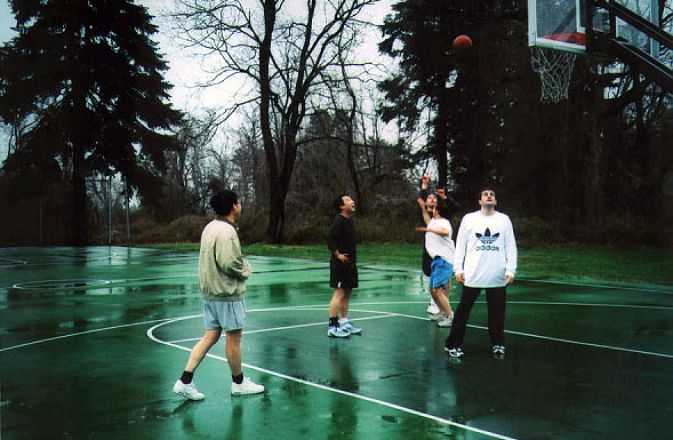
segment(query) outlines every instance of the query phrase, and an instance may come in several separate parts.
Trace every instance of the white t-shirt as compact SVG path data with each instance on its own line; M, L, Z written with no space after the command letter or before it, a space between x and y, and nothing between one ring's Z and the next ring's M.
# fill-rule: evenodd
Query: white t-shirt
M453 264L454 258L455 246L451 237L452 235L452 228L449 220L443 218L433 219L428 223L427 228L442 229L448 230L449 234L445 236L432 232L426 232L425 237L425 246L427 251L431 258L435 258L437 255L441 257L450 264Z
M513 278L517 267L517 249L511 222L508 216L497 211L492 215L483 215L480 210L465 215L461 222L457 236L454 266L455 273L465 272L465 286L478 288L499 287L505 286L505 275L509 273Z

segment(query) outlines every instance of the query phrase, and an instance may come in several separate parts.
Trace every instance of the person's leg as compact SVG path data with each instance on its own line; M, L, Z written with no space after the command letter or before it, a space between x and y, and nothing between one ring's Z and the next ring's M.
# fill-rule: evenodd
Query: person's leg
M446 348L459 348L463 343L467 322L475 301L482 289L463 286L461 299L454 315L453 322L450 334L446 341Z
M225 354L232 376L238 376L242 373L241 364L241 352L240 350L242 334L242 330L239 329L226 332L226 339Z
M506 303L506 287L500 287L498 288L490 288L486 289L488 308L488 322L489 334L491 339L492 345L505 345L505 336L504 332Z
M212 346L218 342L220 338L222 330L220 329L207 329L202 337L192 349L184 371L191 373L194 372Z
M201 362L211 347L218 342L221 334L221 329L207 329L204 335L192 349L184 371L183 372L181 378L177 380L173 388L174 392L191 400L202 400L205 396L197 390L192 380L194 372Z
M435 302L440 310L440 313L449 317L451 317L453 313L450 307L446 293L446 289L443 287L440 287L431 289L432 297Z
M343 292L339 306L338 313L339 318L347 319L348 317L349 305L352 292L352 289L342 289Z
M344 289L344 294L342 299L341 306L339 312L339 320L338 320L340 328L347 331L353 335L362 335L362 328L356 326L351 323L348 317L349 309L350 299L352 295L352 289Z
M452 317L454 313L450 303L451 285L451 277L449 277L446 288L445 293L447 303L447 307L449 312L449 316L451 316Z
M350 336L350 332L344 329L340 328L339 317L343 309L342 303L346 294L346 289L340 288L335 288L329 306L329 311L328 336L331 337L339 337L341 338Z
M226 341L225 352L226 356L232 376L231 395L238 395L256 394L264 392L265 387L251 381L248 377L244 377L242 370L241 353L241 349L242 329L226 331Z
M335 288L329 306L329 315L330 319L335 317L338 318L343 309L342 303L344 302L344 297L346 294L344 289L340 288Z

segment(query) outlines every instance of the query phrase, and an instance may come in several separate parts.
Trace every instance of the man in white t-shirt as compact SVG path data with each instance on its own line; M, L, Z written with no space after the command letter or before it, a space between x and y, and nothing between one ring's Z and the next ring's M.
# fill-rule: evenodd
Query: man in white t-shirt
M428 226L415 228L419 231L425 232L425 248L431 259L430 291L433 299L439 309L439 313L432 314L430 319L437 321L438 327L448 327L452 325L453 313L448 299L450 292L450 279L453 273L453 264L455 247L452 238L452 229L449 219L449 207L445 201L439 201L435 207L432 219L421 205L423 216Z
M463 356L462 345L470 312L482 289L486 290L488 309L488 327L494 356L503 357L505 353L505 338L504 331L506 300L506 286L513 282L517 266L517 248L512 226L509 216L495 210L497 204L495 192L489 187L480 192L479 204L480 210L468 214L462 219L457 236L454 266L456 280L463 285L461 300L456 311L451 332L445 344L445 349L452 358L459 358Z

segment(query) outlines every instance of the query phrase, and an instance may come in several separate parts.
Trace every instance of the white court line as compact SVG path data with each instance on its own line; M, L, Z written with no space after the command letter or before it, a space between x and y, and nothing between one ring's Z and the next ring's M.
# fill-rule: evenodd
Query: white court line
M664 290L648 288L642 288L623 286L606 285L596 284L565 281L546 280L521 278L520 281L525 282L540 283L545 284L562 285L582 287L590 288L611 289L654 293L673 294L673 292L669 290Z
M673 359L673 355L662 353L652 352L605 345L578 341L560 338L546 336L510 330L505 330L505 333L510 334L529 337L539 339L565 343L603 349L640 354L671 359ZM427 318L399 313L396 315L403 317L420 320L427 320ZM484 330L488 330L487 327L469 324L466 326L473 328Z
M0 349L0 353L3 352L26 347L54 341L72 337L91 334L110 330L143 325L159 322L171 321L176 321L201 316L199 315L194 315L194 316L178 318L167 318L133 323L84 331L70 334L57 336L34 341L28 343L20 344Z
M631 305L627 304L612 304L590 303L568 302L552 302L530 301L512 301L508 300L506 304L537 305L552 305L567 306L619 308L647 309L673 311L673 307L665 306ZM357 303L353 302L352 304L357 306L364 305L399 305L422 304L428 304L428 301L382 301L380 302L369 302ZM326 308L325 304L315 304L313 305L287 306L293 310L300 310L303 308L314 308L321 307ZM486 300L475 301L475 304L487 304ZM265 309L249 310L250 311L268 311ZM392 314L397 312L388 312Z
M278 331L321 326L325 326L325 321L316 322L294 325L279 327L267 328L255 330L244 331L244 335L248 335L276 331ZM378 319L396 317L396 314L384 312L378 312L381 313L386 313L383 315L371 317L348 319L351 321L358 321ZM192 338L169 341L175 343L192 342L200 340L201 336L196 338ZM226 334L222 334L219 339L226 338ZM319 310L327 310L326 308Z
M401 406L396 404L354 393L342 390L284 374L279 372L267 369L246 363L241 363L244 367L250 369L269 375L326 391L342 395L397 410L402 412L434 421L443 424L463 429L485 435L491 437L504 440L516 440L515 438L509 437L470 426ZM191 348L184 347L176 344L158 339L153 334L154 330L164 325L173 323L169 321L154 326L147 330L146 335L155 342L185 351L191 352ZM209 353L205 356L218 360L226 362L226 358Z

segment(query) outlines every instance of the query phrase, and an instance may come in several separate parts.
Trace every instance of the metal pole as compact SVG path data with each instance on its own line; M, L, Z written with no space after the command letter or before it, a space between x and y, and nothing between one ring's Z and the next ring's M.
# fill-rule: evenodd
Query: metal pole
M108 245L111 246L112 244L112 176L109 176L108 195Z
M127 246L131 246L131 239L130 218L129 211L130 201L129 203L130 196L129 192L128 179L125 179L126 193L126 218L127 240Z
M659 0L651 0L650 13L650 21L658 27L661 27L659 17ZM652 38L649 38L651 44L650 53L654 58L658 60L660 56L660 46L658 41Z

